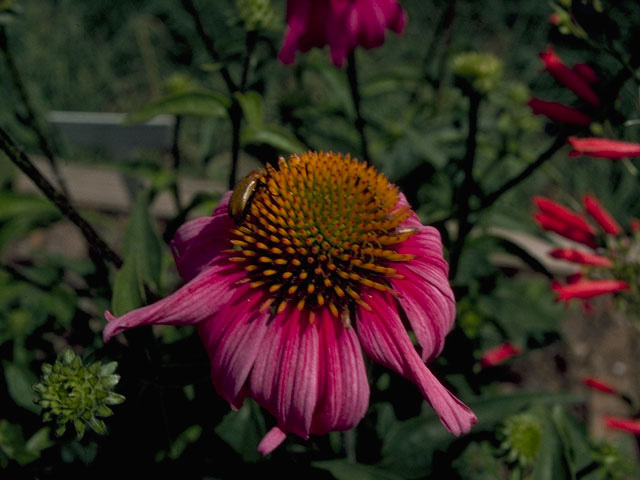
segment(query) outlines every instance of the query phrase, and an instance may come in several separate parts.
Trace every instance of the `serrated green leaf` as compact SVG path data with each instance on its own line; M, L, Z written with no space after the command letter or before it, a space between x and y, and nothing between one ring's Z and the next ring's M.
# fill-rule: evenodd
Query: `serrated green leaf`
M230 104L229 99L222 95L213 92L205 91L192 91L171 95L150 104L137 111L127 115L126 124L145 122L159 115L189 115L209 117L224 117L226 114L226 110Z
M340 460L319 461L311 463L314 467L329 471L337 480L402 480L403 477L399 476L392 472L370 465L359 464L345 459L338 459Z

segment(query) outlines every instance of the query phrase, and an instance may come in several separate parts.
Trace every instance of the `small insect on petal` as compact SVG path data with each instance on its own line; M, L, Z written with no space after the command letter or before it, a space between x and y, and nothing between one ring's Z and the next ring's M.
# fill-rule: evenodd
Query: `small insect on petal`
M245 177L238 182L231 196L228 207L228 211L229 215L238 225L242 224L249 211L253 197L257 188L264 184L263 178L266 176L266 171L263 169L252 171Z

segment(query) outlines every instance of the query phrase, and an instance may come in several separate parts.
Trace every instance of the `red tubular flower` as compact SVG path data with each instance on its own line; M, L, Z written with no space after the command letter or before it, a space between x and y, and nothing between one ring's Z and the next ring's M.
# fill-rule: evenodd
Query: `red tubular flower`
M495 366L503 363L513 356L521 354L523 350L519 347L514 345L509 342L506 342L488 350L484 353L481 359L481 364L483 368Z
M620 417L603 416L603 420L605 424L608 428L620 430L630 432L634 434L640 434L640 420Z
M628 289L629 285L624 282L616 280L583 280L578 282L566 285L562 285L558 283L554 283L551 288L558 294L557 301L568 301L574 298L581 299L588 299L600 295Z
M595 239L593 227L587 223L584 218L568 209L550 200L543 197L534 197L533 201L540 210L540 212L533 215L543 229L556 232L564 237L589 246L593 248L597 246Z
M613 159L619 159L627 157L635 157L640 156L640 144L636 143L626 142L600 138L583 138L569 137L568 141L571 145L573 149L569 155L574 156L586 155L593 157Z
M593 195L587 195L583 197L583 203L587 211L596 221L606 233L613 235L619 235L623 232L620 226L611 215L600 203Z
M597 75L593 69L589 65L585 63L578 63L573 66L572 70L584 80L589 83L598 83L599 79Z
M187 283L168 297L116 318L107 311L104 341L125 330L149 324L196 325L210 360L212 383L220 395L236 409L249 396L274 416L277 422L257 447L262 455L273 451L290 432L304 438L352 428L362 419L368 407L369 391L363 353L414 383L439 416L445 428L457 435L469 432L477 417L439 382L425 364L439 355L455 318L455 299L447 278L448 270L437 229L422 225L399 190L371 166L340 154L306 152L252 174L253 183L241 182L234 195L227 193L211 216L184 223L171 243L179 273ZM413 344L406 326L414 333L420 351Z
M547 101L534 97L529 100L528 104L534 114L539 115L543 115L555 122L583 126L588 126L592 121L590 117L579 110L562 104L557 102Z
M314 47L322 47L328 44L330 48L332 61L336 66L341 67L347 55L359 45L367 49L378 47L384 43L386 28L398 34L402 33L407 21L406 13L396 0L287 0L287 28L279 57L284 64L291 64L295 62L295 54L298 50L305 52Z
M630 229L632 233L635 233L640 232L640 219L634 218L632 218L630 222Z
M581 381L584 385L592 389L597 390L604 393L613 394L618 394L617 390L609 384L601 380L594 377L586 377Z
M556 54L551 46L548 46L546 51L541 53L540 56L545 65L545 69L562 85L568 88L578 96L593 105L600 106L600 101L598 97L586 81L578 74L565 65L562 61Z
M599 255L568 248L561 249L555 249L550 251L549 253L552 257L580 264L601 267L611 267L612 263L610 259Z

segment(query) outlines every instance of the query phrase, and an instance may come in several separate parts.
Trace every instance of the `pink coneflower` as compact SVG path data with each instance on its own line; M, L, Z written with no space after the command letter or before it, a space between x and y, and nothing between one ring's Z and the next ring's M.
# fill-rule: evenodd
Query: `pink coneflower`
M545 52L540 53L540 57L545 65L545 69L562 85L568 88L578 96L594 106L600 106L600 101L598 97L586 81L582 77L582 76L566 66L554 51L552 46L548 46ZM585 68L579 66L579 70Z
M534 97L529 100L528 104L532 111L536 115L543 115L555 122L581 126L588 126L592 121L590 117L581 111L557 102L547 101Z
M522 353L522 349L519 347L509 342L504 343L499 345L486 351L482 356L481 361L481 365L485 368L499 365L511 358Z
M575 156L585 155L595 157L613 159L619 159L627 157L635 157L640 156L640 144L593 137L587 138L568 137L568 141L573 149L568 155Z
M389 29L399 34L403 32L407 19L406 14L401 5L395 0L287 0L287 29L279 57L284 64L291 64L295 62L295 54L298 50L305 52L314 47L322 47L328 44L330 48L332 61L336 66L341 67L347 55L359 45L367 49L378 47L384 43L385 31Z
M308 152L253 174L251 182L240 182L244 191L233 197L231 209L236 221L228 214L230 192L226 195L211 217L189 221L177 233L171 245L179 272L188 283L169 297L116 318L106 312L105 341L128 328L151 324L196 325L211 360L211 380L219 394L236 408L249 396L276 417L277 425L263 438L258 450L265 455L277 447L289 432L302 437L355 427L367 411L369 392L362 350L375 361L400 374L416 384L448 430L457 435L468 432L477 417L437 380L424 363L435 358L441 351L455 316L455 300L447 279L448 269L437 230L423 225L397 189L383 175L360 161L337 154ZM416 352L405 327L405 320L414 333L421 350Z
M582 381L583 384L589 388L605 393L610 394L616 394L619 392L615 388L606 382L597 378L593 377L585 377Z
M634 434L640 434L640 420L628 418L618 417L604 416L603 420L605 424L608 428L620 430L630 432Z

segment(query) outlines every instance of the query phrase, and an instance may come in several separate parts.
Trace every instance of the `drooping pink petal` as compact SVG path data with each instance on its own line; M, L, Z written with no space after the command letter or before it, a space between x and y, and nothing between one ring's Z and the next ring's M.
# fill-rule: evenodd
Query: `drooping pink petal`
M200 323L198 329L204 346L210 357L212 382L219 394L233 406L239 409L242 399L238 397L259 352L262 347L262 341L267 331L270 315L269 311L259 312L260 305L264 300L263 296L246 284L236 289L234 296L224 305L215 316Z
M358 336L366 353L377 362L398 373L416 384L425 398L431 405L439 416L444 426L451 432L458 435L468 432L477 420L473 412L448 391L433 375L422 360L413 346L398 314L393 306L393 298L389 295L374 291L363 294L363 299L371 306L371 312L359 307L356 315Z
M232 247L229 238L231 229L236 227L228 212L228 204L232 192L227 192L221 199L211 216L194 219L182 225L177 231L170 245L178 271L184 280L189 281L198 274L207 266L217 259L221 252Z
M257 450L262 456L267 455L281 445L286 438L286 433L276 426L271 429L263 438L259 444Z
M367 410L369 398L369 387L361 348L355 332L353 328L345 329L339 320L333 317L327 308L319 312L316 322L318 323L320 348L318 378L319 382L318 399L311 426L311 434L324 434L331 431L338 431L352 428L361 420Z
M216 314L220 309L232 296L236 288L235 282L244 277L245 273L234 265L227 265L223 266L215 265L205 270L171 295L150 305L135 310L116 318L109 312L104 312L108 322L103 331L103 338L105 342L119 333L128 329L144 325L191 325L196 324Z
M307 438L310 432L313 415L318 399L319 336L317 323L310 324L305 312L301 313L295 308L289 307L286 311L272 319L257 356L249 380L249 388L253 398L276 418L280 429Z
M285 64L293 64L295 61L295 55L296 51L308 51L310 48L323 46L326 42L325 24L329 12L328 2L324 1L309 0L287 1L287 28L282 46L279 55L280 61Z

